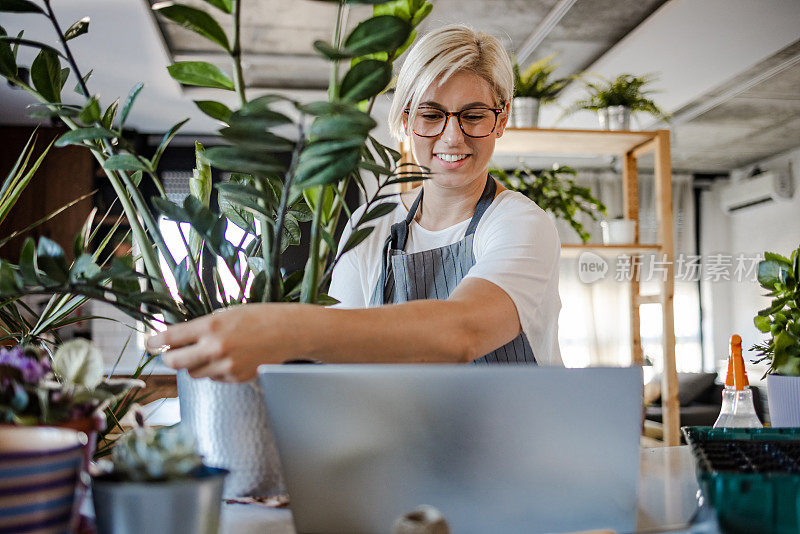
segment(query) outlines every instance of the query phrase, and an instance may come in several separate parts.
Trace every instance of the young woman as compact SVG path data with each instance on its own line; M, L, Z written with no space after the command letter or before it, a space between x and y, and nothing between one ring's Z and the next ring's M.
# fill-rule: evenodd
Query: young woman
M296 304L250 304L174 326L148 340L148 348L169 347L162 360L171 367L188 369L191 376L238 382L255 377L257 365L308 357L330 363L444 362L562 364L557 341L559 240L553 224L544 212L525 196L505 189L487 175L496 139L502 136L507 122L513 90L512 67L507 53L495 38L462 26L448 26L424 36L410 52L400 72L389 121L394 137L410 136L415 160L433 173L420 189L404 193L393 212L377 221L370 238L344 255L335 269L329 293L342 304L333 308Z

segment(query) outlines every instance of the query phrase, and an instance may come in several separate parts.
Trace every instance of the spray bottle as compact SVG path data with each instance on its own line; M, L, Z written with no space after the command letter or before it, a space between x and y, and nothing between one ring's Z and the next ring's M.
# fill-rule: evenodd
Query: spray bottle
M722 395L722 403L720 415L713 426L715 428L759 428L763 426L757 416L755 411L752 393L745 369L742 354L742 341L740 336L734 334L730 339L730 349L726 382Z

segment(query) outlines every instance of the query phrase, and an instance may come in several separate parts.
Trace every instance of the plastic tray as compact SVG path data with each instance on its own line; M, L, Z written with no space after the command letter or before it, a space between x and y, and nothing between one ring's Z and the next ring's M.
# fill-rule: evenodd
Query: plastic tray
M683 432L692 449L696 462L696 473L700 487L709 504L714 507L723 532L735 534L798 534L800 528L800 429L787 428L739 429L714 429L710 427L683 427Z

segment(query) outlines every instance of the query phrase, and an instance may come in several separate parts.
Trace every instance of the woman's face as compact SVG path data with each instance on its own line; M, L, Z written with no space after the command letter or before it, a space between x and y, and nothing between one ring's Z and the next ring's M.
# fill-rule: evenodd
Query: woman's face
M431 180L438 186L446 188L459 188L472 184L476 180L485 180L496 139L501 136L508 119L509 104L507 104L499 115L494 130L486 137L476 138L465 135L454 116L449 117L444 131L436 137L423 137L410 131L415 159L417 163L430 169L432 173ZM496 108L498 104L495 99L489 83L481 77L471 72L457 72L441 85L436 80L423 94L418 114L422 114L426 108L436 108L443 111L455 112L471 108ZM468 129L468 117L462 117L462 123Z

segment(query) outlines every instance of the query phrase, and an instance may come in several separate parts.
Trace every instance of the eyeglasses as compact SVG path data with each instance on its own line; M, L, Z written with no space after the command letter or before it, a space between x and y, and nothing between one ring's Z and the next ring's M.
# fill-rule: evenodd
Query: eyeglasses
M495 129L499 114L503 112L504 108L469 108L456 112L448 112L437 108L425 107L420 107L412 123L412 131L417 135L423 137L436 137L444 132L450 117L455 117L461 130L466 136L474 138L488 137ZM410 114L410 109L405 109L405 114Z

